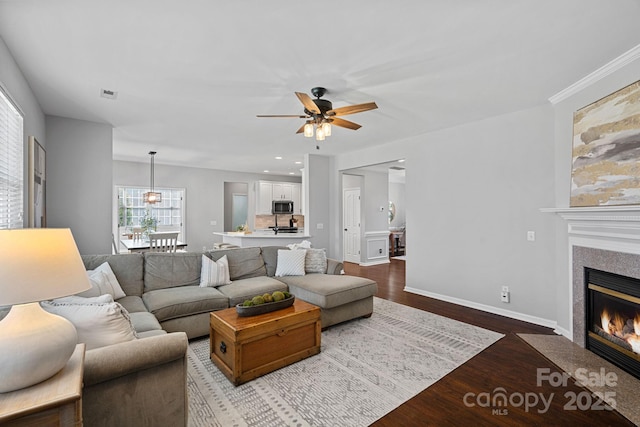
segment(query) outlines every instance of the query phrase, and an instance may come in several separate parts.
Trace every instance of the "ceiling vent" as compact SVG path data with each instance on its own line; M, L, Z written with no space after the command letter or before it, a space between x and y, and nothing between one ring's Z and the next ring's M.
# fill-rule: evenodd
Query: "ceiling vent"
M104 89L101 89L101 93L100 96L104 98L111 99L113 100L117 98L118 92L106 89L102 88Z
M393 166L389 167L389 169L394 170L405 170L405 168L403 167L396 166Z

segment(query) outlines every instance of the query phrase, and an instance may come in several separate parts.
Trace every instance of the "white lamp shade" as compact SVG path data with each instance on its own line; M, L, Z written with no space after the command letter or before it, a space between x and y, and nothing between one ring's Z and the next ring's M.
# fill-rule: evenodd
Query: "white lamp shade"
M91 286L83 263L70 230L66 229L18 229L14 230L0 230L0 305L12 305L10 312L0 323L0 394L33 385L51 377L65 366L77 343L77 334L73 324L64 318L46 312L38 305L39 301L66 296L89 289Z
M43 229L26 229L0 230L0 305L10 305L27 303L57 298L81 292L91 287L85 268L70 230L66 229Z

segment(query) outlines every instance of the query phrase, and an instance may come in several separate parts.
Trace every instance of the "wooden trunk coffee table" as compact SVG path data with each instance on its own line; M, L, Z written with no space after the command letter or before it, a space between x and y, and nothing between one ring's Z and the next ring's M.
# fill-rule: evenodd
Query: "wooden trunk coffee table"
M233 384L238 385L260 376L319 353L321 344L320 308L297 298L292 306L279 310L255 316L239 317L235 307L210 313L210 359L226 376Z

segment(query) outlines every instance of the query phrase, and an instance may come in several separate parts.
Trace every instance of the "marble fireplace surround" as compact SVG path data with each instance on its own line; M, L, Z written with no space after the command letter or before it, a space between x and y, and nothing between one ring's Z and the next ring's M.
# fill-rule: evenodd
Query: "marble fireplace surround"
M572 342L584 348L586 343L585 324L585 300L584 267L588 267L634 278L640 279L640 206L614 206L608 207L552 209L544 209L543 211L557 213L567 222L570 275L569 283L571 295Z

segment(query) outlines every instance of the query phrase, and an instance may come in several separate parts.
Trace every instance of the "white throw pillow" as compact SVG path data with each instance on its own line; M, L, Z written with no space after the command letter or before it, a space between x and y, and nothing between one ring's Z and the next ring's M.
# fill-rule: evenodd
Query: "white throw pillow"
M325 273L327 268L327 259L325 249L310 249L312 248L306 250L305 265L305 273Z
M118 302L98 303L77 303L54 300L41 302L41 306L48 312L58 315L67 319L75 326L78 336L78 343L85 343L87 350L129 341L136 339L136 334L127 311Z
M89 270L87 271L93 288L76 295L87 297L102 295L102 294L107 293L111 294L115 300L126 296L119 283L108 262L105 262L94 270ZM100 288L98 292L94 291L94 282L91 280L93 277L97 284L101 284L104 288L104 292ZM99 278L99 273L103 273L106 277L103 279ZM106 286L101 280L106 280ZM107 290L110 286L111 291Z
M202 254L202 263L200 281L199 287L214 287L231 284L228 261L227 255L222 256L219 260L215 261Z
M89 298L92 297L97 297L103 295L108 294L113 298L114 291L106 275L103 271L98 271L95 270L91 271L87 271L87 275L88 275L91 286L91 288L87 290L77 294L75 294L79 297Z
M278 252L276 273L275 274L276 277L291 276L301 276L305 275L305 264L306 250L302 249L290 250L285 250L279 249Z

